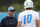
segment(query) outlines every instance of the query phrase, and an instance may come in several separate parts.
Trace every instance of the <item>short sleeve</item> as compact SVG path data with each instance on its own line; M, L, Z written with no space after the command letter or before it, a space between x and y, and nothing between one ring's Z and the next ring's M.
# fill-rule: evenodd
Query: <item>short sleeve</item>
M39 13L37 13L36 16L36 20L39 20Z
M18 21L22 21L22 16L23 15L19 14Z

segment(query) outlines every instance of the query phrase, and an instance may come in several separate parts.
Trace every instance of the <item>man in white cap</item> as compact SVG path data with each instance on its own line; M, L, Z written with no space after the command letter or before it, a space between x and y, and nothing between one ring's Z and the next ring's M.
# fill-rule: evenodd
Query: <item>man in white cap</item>
M39 27L39 13L33 10L32 11L33 6L33 2L30 0L26 0L24 3L24 5L25 11L21 12L19 15L17 27Z

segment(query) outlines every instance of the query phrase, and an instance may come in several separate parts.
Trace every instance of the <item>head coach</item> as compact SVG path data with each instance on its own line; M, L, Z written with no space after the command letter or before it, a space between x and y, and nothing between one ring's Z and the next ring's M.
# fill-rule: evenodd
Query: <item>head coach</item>
M17 21L16 17L13 17L15 10L13 7L9 7L8 10L8 16L4 17L1 22L1 27L17 27Z

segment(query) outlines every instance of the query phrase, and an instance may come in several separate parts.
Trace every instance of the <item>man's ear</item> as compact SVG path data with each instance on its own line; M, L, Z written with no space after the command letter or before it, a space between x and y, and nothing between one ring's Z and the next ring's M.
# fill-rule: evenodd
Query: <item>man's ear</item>
M9 11L8 12L9 14Z

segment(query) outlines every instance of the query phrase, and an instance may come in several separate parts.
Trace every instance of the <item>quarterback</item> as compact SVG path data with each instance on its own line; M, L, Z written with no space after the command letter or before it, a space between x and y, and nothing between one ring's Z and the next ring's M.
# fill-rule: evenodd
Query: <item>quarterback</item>
M26 0L24 3L24 5L25 11L21 12L19 15L17 27L39 27L39 13L31 9L34 7L33 1L29 0Z

